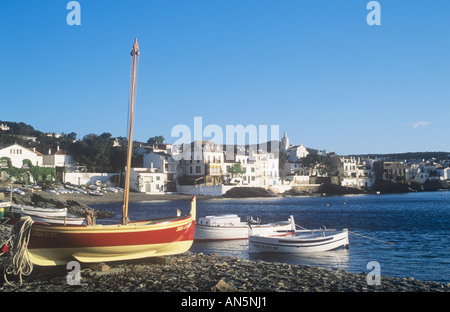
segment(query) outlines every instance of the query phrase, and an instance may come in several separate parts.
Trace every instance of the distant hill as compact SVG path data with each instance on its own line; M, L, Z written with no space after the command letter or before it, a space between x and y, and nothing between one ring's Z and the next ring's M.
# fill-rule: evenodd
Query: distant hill
M408 160L408 161L415 160L429 160L434 158L438 161L446 160L450 158L450 152L444 152L408 152L402 153L380 154L369 154L349 155L356 157L366 157L382 159L389 160L397 161L401 161Z

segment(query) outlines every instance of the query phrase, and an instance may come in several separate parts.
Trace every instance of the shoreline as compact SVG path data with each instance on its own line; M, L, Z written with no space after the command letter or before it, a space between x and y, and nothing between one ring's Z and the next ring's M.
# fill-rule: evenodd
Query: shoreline
M27 193L24 195L13 194L13 200L20 201L21 198L25 198L37 195L50 202L60 202L62 203L74 201L83 205L117 203L123 202L124 197L123 193L105 193L101 196L94 196L82 194L72 194L74 193L56 195L45 191L39 191L31 193ZM251 195L247 196L227 196L197 195L197 199L236 199L259 198L267 198L312 197L320 197L326 194L325 196L365 195L377 195L376 192L335 193L334 193L319 193L281 193L277 194L271 193L266 196ZM162 201L176 201L191 200L194 195L177 193L165 194L150 194L130 192L129 197L129 202ZM419 192L427 192L450 191L447 189L435 189L437 190L418 191ZM403 192L382 192L381 195L394 194L406 194ZM5 195L4 201L9 201L9 196ZM407 192L406 193L416 193L417 191Z
M258 198L308 197L319 197L324 195L329 196L360 195L387 194L398 194L422 192L450 191L450 184L447 182L440 182L433 187L421 188L416 185L413 188L408 184L384 181L378 183L376 189L368 189L364 190L352 187L345 187L328 183L322 184L320 188L315 192L301 191L297 191L293 189L283 193L275 193L270 190L259 187L236 187L221 196L205 195L197 195L197 199L235 199ZM42 205L48 203L52 206L63 205L67 203L69 207L77 204L86 206L99 204L118 203L123 202L124 196L123 192L115 193L108 192L101 195L103 196L94 196L82 194L70 193L57 195L44 191L37 191L33 192L26 192L24 196L13 193L13 201L20 204L22 201L26 202L28 197L38 195ZM129 194L129 202L162 201L176 201L183 200L190 201L193 195L177 193L177 192L166 194L150 194L131 192ZM9 193L4 193L4 201L8 201L9 197ZM21 188L20 184L12 187Z
M85 217L88 211L94 212L95 217L99 219L112 217L112 213L106 210L95 208L95 205L102 205L110 203L123 203L124 197L123 193L105 193L101 196L94 196L82 194L70 193L58 195L44 191L36 191L34 192L28 192L23 195L12 193L13 203L21 205L28 205L37 207L60 208L68 208L68 212L73 215L81 217ZM324 193L290 193L276 194L269 191L263 193L259 190L255 192L250 192L245 196L235 196L242 193L241 189L237 194L233 194L234 196L228 196L197 195L197 200L200 201L204 199L226 200L247 199L270 199L300 197L323 197ZM183 201L190 202L194 195L176 193L166 194L150 194L130 192L129 197L129 202L171 201ZM325 196L370 195L375 195L375 193L367 192L359 193L342 193L337 194L333 193L325 193ZM4 201L9 201L9 194L4 196ZM445 191L449 191L446 189L440 190L431 190L428 192ZM381 193L384 194L396 194L394 193ZM401 192L397 194L405 194Z

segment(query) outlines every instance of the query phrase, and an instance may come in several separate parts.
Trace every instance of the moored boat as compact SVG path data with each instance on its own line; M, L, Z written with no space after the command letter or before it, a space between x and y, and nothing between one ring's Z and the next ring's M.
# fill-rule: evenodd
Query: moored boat
M255 253L259 252L268 253L303 253L320 252L337 249L341 247L346 247L347 249L349 245L348 232L347 228L341 231L320 229L318 230L306 230L296 231L296 235L277 238L257 235L250 233L249 238L249 253Z
M295 225L293 219L289 219L288 221L284 221L272 223L266 223L264 224L258 223L251 219L248 221L243 222L237 214L228 214L226 215L210 216L199 218L196 224L195 240L204 241L242 239L248 239L249 225L250 224L254 232L260 235L271 236L283 236L295 231Z

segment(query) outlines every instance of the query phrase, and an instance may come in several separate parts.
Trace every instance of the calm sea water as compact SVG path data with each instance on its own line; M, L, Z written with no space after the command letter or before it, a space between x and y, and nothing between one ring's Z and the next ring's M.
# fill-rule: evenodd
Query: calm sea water
M377 261L380 265L382 275L398 277L411 277L421 280L450 283L450 193L446 191L418 193L375 195L363 195L320 197L258 198L244 199L198 199L197 204L197 217L227 213L238 214L243 218L247 216L260 217L264 223L285 220L292 214L297 224L309 229L324 226L337 229L347 228L352 232L394 244L389 244L350 234L350 250L342 249L310 255L258 255L248 253L248 243L244 240L219 242L194 242L191 252L216 253L250 259L256 259L343 269L352 272L370 272L372 268L367 268L368 262ZM190 201L154 201L151 202L130 203L129 214L131 221L175 215L177 207L184 214L189 213ZM119 220L121 215L121 204L108 204L106 205L92 205L93 208L102 208L118 213L113 219Z

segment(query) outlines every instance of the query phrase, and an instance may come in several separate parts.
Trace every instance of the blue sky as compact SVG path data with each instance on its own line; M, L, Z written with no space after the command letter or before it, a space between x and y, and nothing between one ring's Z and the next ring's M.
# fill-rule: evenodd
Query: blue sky
M450 1L422 1L379 0L381 7L381 26L369 26L366 21L368 0L199 0L95 1L79 0L81 7L81 25L69 26L66 22L68 0L14 1L1 0L0 9L0 120L29 123L41 131L76 133L80 139L87 134L109 132L114 136L126 136L128 102L130 53L134 38L138 38L141 52L136 107L135 140L146 141L150 136L163 135L167 142L175 142L179 137L171 137L172 127L182 124L192 127L195 115L202 117L203 126L217 124L225 130L225 125L279 125L280 136L286 131L292 144L302 144L308 147L333 151L339 154L423 151L450 151L448 135L450 108Z

